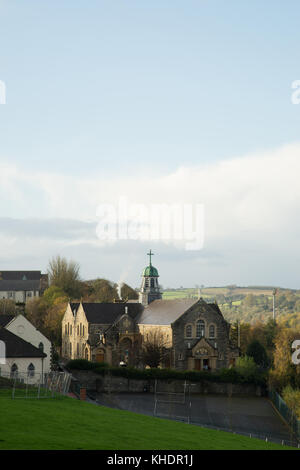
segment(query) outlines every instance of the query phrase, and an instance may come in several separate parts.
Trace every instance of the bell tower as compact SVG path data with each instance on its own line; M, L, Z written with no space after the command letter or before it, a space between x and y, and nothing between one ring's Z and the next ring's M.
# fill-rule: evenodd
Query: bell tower
M163 298L160 292L160 288L158 283L158 279L159 275L157 269L152 265L151 258L154 254L150 248L150 252L146 254L149 256L149 265L143 270L142 277L142 281L141 288L139 294L139 302L145 306L146 306L154 300Z

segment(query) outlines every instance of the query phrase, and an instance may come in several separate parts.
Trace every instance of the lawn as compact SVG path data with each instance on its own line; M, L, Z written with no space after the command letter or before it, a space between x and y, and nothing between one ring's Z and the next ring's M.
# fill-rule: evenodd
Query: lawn
M107 408L99 406L67 397L63 397L56 399L11 399L10 393L0 389L0 449L23 449L62 450L82 449L123 450L161 450L186 450L203 449L207 450L224 449L287 449L282 446L233 434L201 428L197 426L136 414L126 411Z

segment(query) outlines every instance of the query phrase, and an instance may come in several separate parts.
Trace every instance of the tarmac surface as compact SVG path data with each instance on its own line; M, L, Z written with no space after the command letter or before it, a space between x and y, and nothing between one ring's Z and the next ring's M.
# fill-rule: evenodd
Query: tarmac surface
M258 397L229 397L217 395L194 395L190 396L161 394L156 396L157 400L155 407L155 394L147 393L128 393L94 394L90 396L96 404L162 418L177 420L203 426L246 435L253 437L267 438L275 442L286 443L292 439L291 430L274 408L270 400Z

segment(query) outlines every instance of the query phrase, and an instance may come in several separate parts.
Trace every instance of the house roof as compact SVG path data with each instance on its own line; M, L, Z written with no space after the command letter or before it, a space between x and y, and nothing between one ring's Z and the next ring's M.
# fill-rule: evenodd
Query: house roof
M3 326L3 327L7 326L10 321L16 317L14 315L4 314L0 314L0 327Z
M82 303L83 308L87 319L89 323L98 324L111 324L115 322L119 317L125 313L125 307L129 308L128 309L128 313L133 319L141 312L142 305L138 303L129 303L131 304L123 303ZM73 312L77 310L80 304L78 303L70 303L71 308Z
M183 299L165 300L155 300L149 304L139 316L136 321L140 324L157 325L169 325L179 318L180 316L195 304L198 301L194 299Z
M37 280L0 280L0 291L36 291L40 290L40 281L39 279Z
M0 340L4 342L6 347L6 357L9 358L39 358L37 357L43 358L48 356L38 348L14 334L2 327L0 327Z
M0 280L7 280L11 281L12 280L16 281L27 280L40 280L41 276L41 271L0 271ZM26 279L23 278L26 277Z

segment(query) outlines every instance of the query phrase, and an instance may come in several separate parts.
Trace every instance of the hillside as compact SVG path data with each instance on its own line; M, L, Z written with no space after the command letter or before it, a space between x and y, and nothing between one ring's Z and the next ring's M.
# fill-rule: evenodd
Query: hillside
M226 319L232 323L238 320L245 322L254 323L258 321L266 322L273 317L273 287L263 286L244 287L232 286L226 286L224 287L209 287L200 289L200 294L205 300L210 302L217 301ZM300 291L280 288L276 291L275 302L275 310L278 321L290 327L296 327L300 326ZM198 298L199 292L198 288L182 288L180 289L168 289L163 291L163 299L186 298Z
M140 415L134 413L98 406L66 397L55 399L27 400L23 399L13 400L7 391L1 390L0 395L1 428L0 433L0 449L36 449L51 450L91 449L120 450L124 449L139 450L150 449L154 450L165 449L171 450L200 449L212 450L219 449L249 450L256 449L287 449L283 446L224 432L201 428L196 426Z

